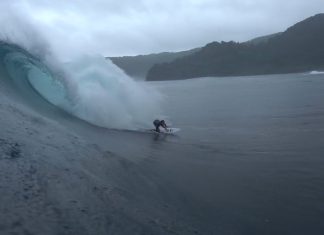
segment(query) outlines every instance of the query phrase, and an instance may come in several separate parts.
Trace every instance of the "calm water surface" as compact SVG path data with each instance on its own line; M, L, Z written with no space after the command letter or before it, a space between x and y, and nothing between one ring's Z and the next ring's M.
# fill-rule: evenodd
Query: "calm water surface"
M144 176L154 180L155 188L161 197L163 202L179 213L179 218L172 218L191 225L201 234L324 234L324 74L295 74L283 75L225 78L206 78L178 81L150 83L165 95L164 109L173 125L182 129L177 136L171 136L137 133L109 133L110 139L107 148L134 162ZM144 188L143 196L150 200L150 195Z
M180 81L153 83L167 97L164 107L173 123L173 125L182 129L178 137L156 141L156 151L151 160L147 162L152 170L163 175L165 190L181 201L182 205L193 220L205 233L216 234L324 234L324 75L291 74L284 75L226 78L208 78Z

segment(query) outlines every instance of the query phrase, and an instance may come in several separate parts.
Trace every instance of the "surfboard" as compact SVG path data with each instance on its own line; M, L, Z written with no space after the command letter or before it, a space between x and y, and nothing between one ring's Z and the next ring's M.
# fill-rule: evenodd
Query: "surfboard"
M149 130L154 133L161 134L175 134L175 133L180 131L180 128L176 128L172 127L173 128L167 128L167 132L164 128L160 128L160 132L158 132L154 129Z

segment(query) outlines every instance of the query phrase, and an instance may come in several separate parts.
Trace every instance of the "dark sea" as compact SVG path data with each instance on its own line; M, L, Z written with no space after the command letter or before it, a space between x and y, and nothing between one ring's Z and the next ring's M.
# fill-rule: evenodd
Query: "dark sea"
M123 134L121 138L125 138L127 148L120 152L129 159L136 161L140 168L149 169L156 185L169 205L173 207L201 234L319 234L324 234L324 74L314 72L305 74L297 74L258 76L215 78L200 78L188 80L150 83L166 96L164 107L173 126L182 129L175 136L165 135ZM115 145L110 148L121 149Z
M281 75L197 78L189 80L145 83L153 90L159 91L164 98L161 110L168 125L182 129L173 135L158 134L147 131L137 131L103 128L81 120L57 107L65 100L64 88L50 72L45 72L45 67L27 54L5 45L2 50L4 54L0 69L0 235L141 235L190 234L213 235L320 235L324 234L324 73L316 72ZM71 101L85 100L87 110L77 109L81 116L94 118L93 111L100 111L99 120L115 111L123 114L113 120L118 124L124 124L128 120L123 108L123 104L132 104L133 98L139 98L131 112L142 120L141 113L148 108L141 92L134 92L130 100L124 100L132 89L139 91L137 85L121 76L120 72L107 82L106 75L97 77L99 84L92 85L95 65L85 71L91 71L81 89L92 87ZM117 91L118 85L127 83L123 89L122 97ZM105 95L100 97L100 92L112 87ZM49 103L43 97L49 97Z

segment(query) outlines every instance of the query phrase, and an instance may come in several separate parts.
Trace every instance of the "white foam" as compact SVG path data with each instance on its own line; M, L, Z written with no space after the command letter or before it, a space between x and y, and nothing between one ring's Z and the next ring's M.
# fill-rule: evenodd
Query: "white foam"
M33 68L29 73L29 80L35 89L46 99L52 103L61 107L73 114L96 125L112 128L131 129L146 128L152 126L152 121L157 117L161 116L160 103L162 99L158 92L152 87L144 82L136 82L129 77L121 70L110 61L99 55L94 56L92 52L85 52L85 48L74 49L71 53L72 57L56 59L56 51L51 51L53 44L57 51L61 49L56 47L61 44L63 49L69 48L69 45L62 43L62 38L52 38L47 41L42 36L29 17L17 14L12 10L9 9L0 16L2 29L0 35L0 39L20 46L41 59L50 69L56 76L48 76L36 68ZM49 81L44 81L44 79L49 79ZM56 94L60 92L65 94ZM61 40L59 44L57 40ZM70 53L66 50L66 54Z
M313 75L324 74L324 71L312 71L308 73L311 75Z
M137 129L151 126L153 121L161 112L160 108L161 96L156 90L143 82L136 82L129 77L121 70L110 61L100 56L83 56L78 59L64 65L64 69L66 72L67 79L70 79L70 90L69 94L73 103L72 112L79 117L97 125L113 128L130 129Z

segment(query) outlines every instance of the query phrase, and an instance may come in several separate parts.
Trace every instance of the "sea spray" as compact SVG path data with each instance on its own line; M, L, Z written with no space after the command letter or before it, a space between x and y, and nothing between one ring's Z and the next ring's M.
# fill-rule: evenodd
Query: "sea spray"
M163 98L157 91L144 82L137 82L132 79L110 61L101 56L83 56L68 63L63 63L56 60L40 60L34 57L27 52L15 46L6 46L9 48L7 53L2 58L9 74L16 85L23 93L31 87L44 98L52 104L59 107L76 116L93 124L104 127L120 129L138 129L147 128L151 126L153 119L161 115L160 104Z
M160 105L162 98L160 94L154 89L143 82L136 82L129 77L109 60L97 55L98 56L83 56L69 63L64 64L65 76L70 80L72 95L69 99L73 101L73 106L71 110L75 115L96 125L113 128L130 129L146 128L150 126L153 119L160 115Z
M0 40L7 42L12 47L3 59L11 77L21 85L19 89L28 89L24 83L20 83L20 79L26 79L31 86L44 98L51 103L82 119L99 126L120 129L139 129L151 127L153 119L161 116L160 104L163 98L155 89L145 82L137 82L129 77L109 60L99 55L94 56L92 52L86 52L84 48L71 51L69 57L68 43L57 43L58 38L44 39L49 37L44 36L28 16L22 14L18 15L9 10L0 17L6 24L2 23L3 29L0 35ZM64 48L66 53L65 58L55 56ZM56 47L62 44L62 48Z

